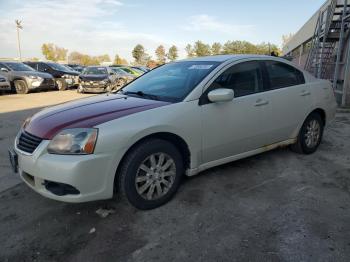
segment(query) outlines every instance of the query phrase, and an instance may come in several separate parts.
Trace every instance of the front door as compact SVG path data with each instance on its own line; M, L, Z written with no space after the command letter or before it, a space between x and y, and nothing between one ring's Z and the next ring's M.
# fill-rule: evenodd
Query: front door
M211 85L204 93L201 101L202 131L202 163L206 163L235 155L256 149L262 147L265 143L265 138L267 127L265 121L267 116L265 109L268 102L263 91L263 80L261 67L259 62L253 61L244 62L234 65L222 73ZM206 98L209 91L218 88L226 88L233 89L235 97L232 101L227 102L211 103Z

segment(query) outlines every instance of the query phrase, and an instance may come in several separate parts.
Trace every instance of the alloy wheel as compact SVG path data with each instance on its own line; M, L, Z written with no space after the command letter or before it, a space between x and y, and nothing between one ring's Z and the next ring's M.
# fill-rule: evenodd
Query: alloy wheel
M305 139L305 143L308 148L312 148L318 145L320 137L321 137L321 129L320 124L317 120L313 119L308 124L306 128Z
M176 168L175 161L168 155L164 153L156 153L152 154L145 159L138 168L135 180L135 184L137 192L141 197L147 200L155 200L160 198L167 194L173 185L176 175Z

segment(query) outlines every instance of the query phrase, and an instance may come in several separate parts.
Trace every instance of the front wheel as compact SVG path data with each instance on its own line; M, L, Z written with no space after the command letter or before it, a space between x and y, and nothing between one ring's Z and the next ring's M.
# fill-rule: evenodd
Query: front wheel
M63 91L67 89L67 84L65 80L63 79L57 79L56 81L57 87L59 91Z
M152 209L160 206L169 201L176 192L179 186L184 171L182 158L180 153L176 147L171 143L167 141L159 139L150 139L140 144L128 154L122 164L119 174L119 192L126 197L131 204L135 207L143 210Z
M324 125L323 121L321 117L318 113L311 113L304 122L299 132L298 138L296 143L291 146L291 149L295 152L305 154L311 154L315 152L321 142L323 134Z
M22 80L16 80L14 83L17 95L18 94L27 94L29 91L26 81Z

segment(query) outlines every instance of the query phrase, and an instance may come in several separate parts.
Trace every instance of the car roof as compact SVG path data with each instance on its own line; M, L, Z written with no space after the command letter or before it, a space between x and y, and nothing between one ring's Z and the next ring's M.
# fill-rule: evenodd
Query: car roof
M9 64L16 64L21 63L23 62L15 61L0 61L0 63Z
M242 54L241 54L237 54L233 55L223 55L207 56L190 58L182 60L178 60L181 61L190 61L188 62L195 61L201 61L221 62L232 61L236 61L244 59L261 58L271 58L271 56L263 55Z

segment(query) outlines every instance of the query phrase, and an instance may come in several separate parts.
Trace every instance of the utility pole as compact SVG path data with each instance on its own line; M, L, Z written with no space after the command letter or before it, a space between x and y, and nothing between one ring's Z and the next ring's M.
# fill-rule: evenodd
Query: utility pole
M21 24L22 22L23 21L15 20L17 33L17 37L18 49L20 61L22 61L21 47L20 42L19 30L24 28L22 26Z

